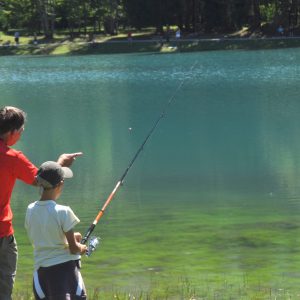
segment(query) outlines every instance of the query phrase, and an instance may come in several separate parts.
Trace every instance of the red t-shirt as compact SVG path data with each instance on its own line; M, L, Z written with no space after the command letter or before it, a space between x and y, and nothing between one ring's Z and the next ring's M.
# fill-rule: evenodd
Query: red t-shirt
M20 151L17 151L6 146L2 140L0 140L0 237L8 236L14 233L12 225L12 221L13 215L11 208L10 203L11 196L16 179L21 180L28 184L33 184L37 170L36 166L30 162L26 156Z

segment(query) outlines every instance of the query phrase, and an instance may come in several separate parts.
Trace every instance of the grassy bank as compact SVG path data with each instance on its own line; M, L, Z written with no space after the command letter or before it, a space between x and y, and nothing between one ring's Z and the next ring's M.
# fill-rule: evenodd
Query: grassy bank
M198 285L192 283L184 279L178 280L178 287L176 290L166 287L162 288L157 283L157 289L150 291L140 291L138 285L135 290L127 291L120 291L116 290L112 287L110 290L106 290L99 288L92 290L88 290L88 299L91 300L180 300L206 300L213 299L218 300L229 299L250 300L248 299L267 300L279 299L283 300L298 299L299 294L295 292L294 293L287 289L281 288L275 289L261 284L260 286L252 287L245 281L239 285L235 285L225 280L218 286L213 286L206 280L198 283ZM16 290L14 293L13 300L34 300L33 293L29 290L20 292Z
M78 39L73 41L67 40L57 41L53 43L27 44L0 46L0 55L73 55L96 54L125 53L154 52L160 53L179 52L205 51L214 50L235 50L240 49L249 50L266 49L287 48L300 47L300 38L266 38L250 39L238 38L234 39L228 38L204 39L184 39L177 41L175 39L168 42L157 39L137 39L130 42L123 38L118 40L108 40L89 42Z

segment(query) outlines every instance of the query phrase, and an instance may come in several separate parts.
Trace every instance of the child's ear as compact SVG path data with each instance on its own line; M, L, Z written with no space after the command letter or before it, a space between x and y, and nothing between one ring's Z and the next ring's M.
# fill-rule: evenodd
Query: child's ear
M61 180L59 184L58 183L57 187L62 187L64 183L64 180Z

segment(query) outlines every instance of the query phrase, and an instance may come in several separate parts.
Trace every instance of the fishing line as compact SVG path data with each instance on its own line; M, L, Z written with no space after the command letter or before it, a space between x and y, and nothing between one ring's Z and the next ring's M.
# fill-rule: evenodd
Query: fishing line
M187 78L186 76L179 84L167 103L159 116L153 125L145 139L142 143L133 157L125 171L119 179L111 193L108 197L103 206L100 210L95 219L88 229L81 241L81 244L85 244L88 240L91 234L95 228L100 219L103 215L105 210L113 198L120 186L123 184L124 180L128 173L130 169L134 163L147 142L161 121L165 116L169 107L175 99L177 94L182 87L185 82ZM91 245L91 252L94 251L95 247L97 247L92 244L96 243L93 238ZM190 69L191 73L197 63L196 60ZM88 253L90 252L88 249Z

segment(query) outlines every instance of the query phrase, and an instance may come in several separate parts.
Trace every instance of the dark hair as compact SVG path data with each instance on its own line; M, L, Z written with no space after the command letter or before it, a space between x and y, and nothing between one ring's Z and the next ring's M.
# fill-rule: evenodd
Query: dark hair
M5 106L7 107L0 108L0 135L2 135L12 131L20 129L24 124L26 120L26 113L20 109L15 107L9 106Z

